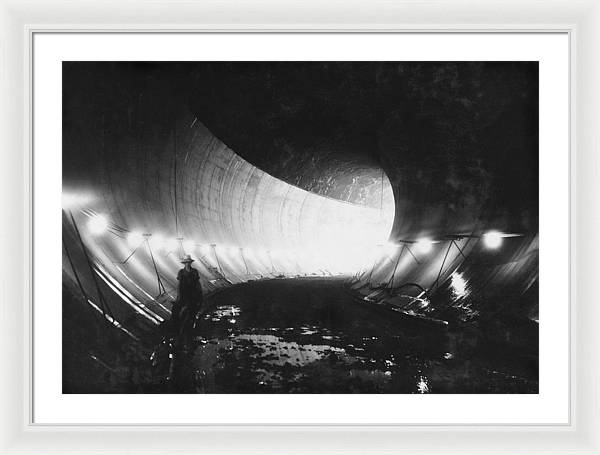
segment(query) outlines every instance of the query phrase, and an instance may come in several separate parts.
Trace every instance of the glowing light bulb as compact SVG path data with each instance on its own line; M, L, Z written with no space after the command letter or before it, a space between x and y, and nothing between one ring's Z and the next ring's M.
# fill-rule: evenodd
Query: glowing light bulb
M127 236L127 241L130 247L136 247L140 245L144 240L143 234L141 232L137 231L131 231Z
M430 252L433 246L433 242L429 239L428 238L424 238L418 240L415 245L416 250L422 254L426 254Z
M100 215L95 215L90 219L88 223L88 227L92 234L98 235L103 233L107 230L108 226L108 221L104 216Z
M492 249L496 249L500 247L503 241L501 233L497 231L490 231L483 235L484 244L487 248Z

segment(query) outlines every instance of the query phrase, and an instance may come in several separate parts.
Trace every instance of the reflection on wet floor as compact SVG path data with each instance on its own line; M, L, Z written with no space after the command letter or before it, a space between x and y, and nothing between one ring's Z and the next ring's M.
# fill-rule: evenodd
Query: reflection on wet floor
M317 371L321 362L328 369L334 368L344 370L350 378L356 378L377 383L382 386L391 377L391 372L387 367L394 365L393 359L386 359L381 369L372 368L377 361L356 354L366 351L363 347L355 347L349 344L346 348L333 345L340 342L340 337L326 334L316 326L307 327L278 329L274 328L269 329L269 333L232 333L226 338L200 339L200 346L196 349L192 362L200 368L204 377L210 371L219 371L221 377L230 372L232 377L224 381L229 382L236 377L241 376L240 371L246 368L254 374L252 381L265 391L309 392L303 389L311 378L307 377Z
M166 344L153 354L154 377L173 392L192 393L537 393L537 378L527 359L513 358L506 353L493 359L488 348L480 352L479 341L462 332L455 333L437 325L433 327L413 326L413 321L395 320L387 313L381 314L361 305L320 291L323 301L309 294L308 302L299 308L286 299L278 300L286 293L285 289L276 290L268 303L256 301L258 294L237 292L232 289L215 299L219 303L199 320L196 336L191 344L165 361L165 353L170 350ZM308 284L319 287L323 285L315 281ZM282 282L268 286L284 286Z

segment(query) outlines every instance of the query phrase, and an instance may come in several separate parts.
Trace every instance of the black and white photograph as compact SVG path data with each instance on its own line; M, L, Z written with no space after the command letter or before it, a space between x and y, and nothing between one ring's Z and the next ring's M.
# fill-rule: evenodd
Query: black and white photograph
M539 63L535 61L63 61L62 66L62 394L539 394L539 305L539 294Z

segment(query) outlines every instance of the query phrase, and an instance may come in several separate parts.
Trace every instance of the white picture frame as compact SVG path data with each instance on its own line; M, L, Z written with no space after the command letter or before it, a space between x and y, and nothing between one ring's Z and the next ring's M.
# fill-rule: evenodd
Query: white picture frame
M404 452L435 453L599 453L600 437L593 431L600 426L600 376L599 335L594 329L600 311L594 303L595 278L594 267L600 248L597 225L599 218L596 178L599 164L595 153L599 142L595 126L599 118L600 68L595 55L600 47L600 6L591 1L543 3L527 0L512 4L496 1L473 3L450 1L417 4L409 2L299 2L251 1L244 4L150 2L138 1L114 3L93 0L80 4L35 0L25 3L6 1L0 2L0 60L2 104L0 120L2 207L0 330L5 363L0 379L0 453L201 453L212 452L233 453L393 453ZM79 31L172 32L209 30L224 32L286 31L307 32L392 32L415 31L438 32L564 32L570 35L571 75L571 194L570 285L571 293L571 424L559 426L369 426L224 426L220 427L92 426L31 425L30 358L31 343L30 312L32 274L31 215L31 44L33 34L45 31Z

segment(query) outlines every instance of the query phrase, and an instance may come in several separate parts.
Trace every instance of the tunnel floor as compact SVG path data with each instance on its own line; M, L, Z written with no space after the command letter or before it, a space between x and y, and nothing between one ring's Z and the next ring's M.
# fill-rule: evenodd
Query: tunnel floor
M93 392L118 393L538 393L537 353L528 352L523 346L488 337L477 327L444 325L421 320L360 300L342 278L315 278L261 280L235 285L209 297L205 302L205 309L187 346L178 348L168 336L156 338L151 348L131 341L126 350L122 347L110 374L106 373L104 383L96 382ZM82 384L76 385L78 378L71 378L67 392L82 392Z
M511 358L511 346L481 346L477 335L416 319L358 301L340 278L306 278L257 281L225 289L207 302L208 311L201 319L194 342L187 352L175 354L169 380L174 391L193 393L537 393L536 369L530 367L531 359L521 358L518 352Z

